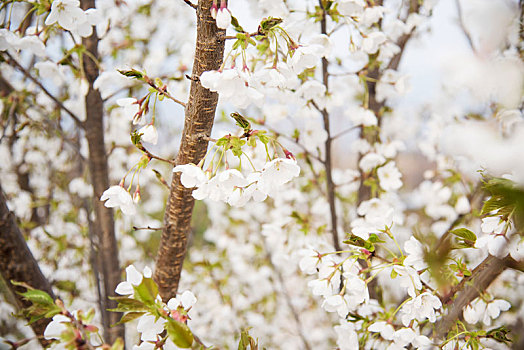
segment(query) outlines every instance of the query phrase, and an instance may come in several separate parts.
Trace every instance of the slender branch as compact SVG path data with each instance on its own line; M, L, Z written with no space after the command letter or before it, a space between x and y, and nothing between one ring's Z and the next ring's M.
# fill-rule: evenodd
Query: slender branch
M19 70L29 79L39 87L58 107L66 112L75 122L79 127L84 128L84 122L78 117L60 101L54 96L35 78L18 62L10 54L6 50L5 53L8 57L7 61L15 66Z
M493 281L507 268L511 258L500 259L490 255L480 263L472 272L471 276L465 278L457 285L449 296L444 297L443 303L446 304L452 302L447 314L436 324L434 335L438 338L444 338L458 319L462 319L463 308L477 297L490 286ZM456 293L458 293L456 299L452 301L451 298Z
M340 137L349 132L358 128L357 126L352 126L352 127L345 129L338 133L333 136L332 135L332 140L334 140Z
M183 0L185 3L191 7L196 10L198 6L195 4L194 4L189 0Z
M331 135L330 124L330 117L328 111L324 108L320 110L317 105L313 102L315 108L319 109L322 116L325 130L327 134L327 138L325 142L325 156L324 165L326 173L326 187L330 212L332 236L335 250L340 251L342 250L339 240L338 229L338 224L335 199L335 187L332 175L332 155L331 148L333 139ZM329 90L329 79L328 68L329 62L324 56L321 61L322 71L322 81L326 89L326 94ZM322 0L319 0L319 4L322 11L322 18L320 22L322 34L327 34L327 14Z
M166 87L163 88L157 87L153 80L151 80L148 76L144 76L144 80L160 94L165 96L166 97L179 104L185 108L186 107L186 103L179 100L174 97L168 92Z
M109 296L115 296L115 288L121 280L121 273L118 255L118 247L116 239L113 213L112 209L106 208L99 199L104 191L109 187L109 171L104 136L104 104L99 91L93 88L94 81L99 77L99 68L97 64L99 60L98 47L99 39L95 29L90 36L82 39L82 43L88 53L83 61L82 69L89 86L85 101L85 111L86 115L85 128L85 135L87 140L89 152L89 169L93 191L92 205L95 215L93 226L98 239L97 257L103 281L103 299L106 307L99 312L106 313L106 322L103 326L105 341L113 344L118 338L125 339L125 329L123 324L117 324L122 314L108 311L109 308L115 308L117 303L113 300L109 300ZM81 9L95 8L95 0L81 0Z
M171 160L160 157L153 154L149 151L141 144L138 146L138 149L145 153L150 159L154 159L168 163L172 165L174 165L176 164L174 160Z
M254 36L260 35L261 34L258 30L257 32L249 33L245 32L241 34L243 34L249 37ZM237 39L237 37L235 36L224 36L224 39L229 40L233 39Z
M149 226L145 227L139 227L133 226L133 230L155 230L153 231L159 230L163 230L164 228L165 227L154 228Z

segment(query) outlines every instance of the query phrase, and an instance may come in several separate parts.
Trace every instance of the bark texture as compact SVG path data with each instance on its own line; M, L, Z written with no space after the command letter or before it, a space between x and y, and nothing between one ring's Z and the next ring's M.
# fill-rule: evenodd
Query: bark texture
M93 203L95 218L93 225L97 240L95 249L103 280L103 298L100 303L102 307L104 333L106 342L113 343L119 336L124 340L125 333L124 326L120 325L113 327L109 327L120 320L121 314L107 311L107 309L116 307L116 303L108 299L109 296L115 296L114 290L121 279L121 272L119 264L117 244L115 236L113 210L105 207L100 200L101 195L109 186L107 157L104 140L103 101L99 92L92 87L99 74L98 65L88 55L84 55L84 68L86 77L89 83L89 89L85 99L86 111L85 132L88 143L89 153L89 169L94 192ZM98 58L98 37L95 29L90 37L83 39L83 44L93 57ZM82 0L82 9L95 8L95 0Z
M0 272L6 284L15 297L18 307L23 308L31 306L31 302L25 300L16 292L26 292L25 288L12 285L10 281L24 282L32 287L46 292L54 299L56 299L50 284L41 271L37 262L30 251L22 234L18 227L13 213L9 211L4 194L0 184ZM31 326L43 347L51 343L43 338L44 330L51 319L43 319L31 324Z
M222 63L225 43L224 41L225 31L217 28L215 20L211 16L210 9L212 5L212 0L200 0L197 9L197 37L190 92L190 96L185 111L185 122L179 151L176 160L176 164L198 163L204 157L208 143L204 136L210 136L214 120L215 112L218 100L218 94L210 91L201 85L198 78L205 71L219 69ZM184 258L186 253L188 236L192 230L190 225L194 201L192 194L192 189L185 188L180 181L180 173L174 173L172 179L170 193L167 203L164 221L164 226L157 256L154 279L158 285L161 297L165 300L175 296L177 291Z

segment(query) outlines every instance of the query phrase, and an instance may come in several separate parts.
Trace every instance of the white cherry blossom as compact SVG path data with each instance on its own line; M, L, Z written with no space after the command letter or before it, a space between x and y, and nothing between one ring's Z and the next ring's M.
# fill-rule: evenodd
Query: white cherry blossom
M392 325L387 323L383 321L379 321L372 324L367 329L371 332L380 333L381 337L387 340L392 340L394 335L395 330Z
M71 323L71 319L67 316L60 314L56 314L58 315L53 316L52 320L46 327L44 333L44 338L49 340L52 339L60 339L62 333L68 329L66 323Z
M174 173L181 172L181 182L184 187L189 188L198 187L203 185L208 179L206 175L201 168L193 164L186 164L182 165L177 165L173 170Z
M230 25L232 17L230 11L225 7L221 7L218 11L216 15L216 23L218 28L225 29Z
M125 189L121 186L112 186L102 194L100 201L107 201L103 204L108 208L119 207L125 215L134 215L137 211L130 193Z
M386 160L383 156L376 153L369 153L362 157L362 158L359 163L359 166L363 171L368 172L372 170L374 168L386 162Z
M402 185L401 177L402 175L396 166L395 162L393 161L377 169L377 173L379 180L380 186L386 191L393 191L399 189Z
M158 318L151 314L147 313L139 318L137 327L137 331L141 333L140 339L143 341L156 341L158 335L164 331L164 325L167 321L162 317Z
M401 318L404 325L407 326L410 324L411 320L416 319L419 321L423 321L427 318L430 322L434 323L436 320L436 315L435 310L441 309L442 304L439 298L428 292L426 292L419 295L413 299L404 304L401 310Z
M152 270L148 267L144 267L143 274L138 271L133 265L129 265L126 269L126 281L120 282L117 286L115 290L116 293L122 295L131 295L135 292L133 286L138 286L142 283L143 277L150 278L152 275Z
M158 140L158 135L157 130L154 125L150 124L149 124L138 130L138 134L142 134L141 139L142 141L153 144L157 144Z

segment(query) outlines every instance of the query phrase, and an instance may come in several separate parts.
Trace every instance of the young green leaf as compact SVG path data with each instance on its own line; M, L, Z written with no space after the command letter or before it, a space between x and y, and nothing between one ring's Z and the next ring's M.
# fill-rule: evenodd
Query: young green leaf
M188 326L184 323L175 320L170 318L166 324L166 329L169 336L175 345L181 348L187 348L191 347L194 338Z

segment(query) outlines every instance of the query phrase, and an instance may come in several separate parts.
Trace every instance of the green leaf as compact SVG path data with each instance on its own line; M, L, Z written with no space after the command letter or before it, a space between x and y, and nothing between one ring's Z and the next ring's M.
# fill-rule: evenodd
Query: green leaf
M267 34L271 29L280 24L283 20L280 18L268 17L267 19L263 19L260 24L259 28L259 32L265 34Z
M465 228L459 228L451 231L450 232L455 235L469 241L475 242L477 238L475 234L471 231Z
M139 80L143 79L144 75L144 73L134 69L130 69L132 70L118 70L119 73L127 77L134 78Z
M243 28L240 25L237 19L232 14L231 17L231 24L236 31L239 32L245 32Z
M243 40L237 40L233 43L232 48L232 50L235 50L241 45L242 41Z
M256 147L256 138L254 137L249 137L247 141L247 145L252 147Z
M486 335L486 337L492 338L500 342L511 342L511 339L508 338L507 335L510 331L508 330L506 326L502 326L488 331Z
M248 132L251 131L251 126L248 120L240 114L236 112L234 112L229 115L236 121L236 125L244 129L244 132Z
M355 246L363 248L369 251L369 252L373 252L375 249L373 243L367 240L365 240L355 235L351 234L351 236L346 240L342 242L348 244Z
M123 296L118 296L120 297L109 297L109 298L118 302L118 304L116 308L110 309L107 311L117 312L140 311L147 311L148 309L146 305L144 305L144 303L139 300Z
M137 132L139 131L135 130L130 134L131 136L131 140L133 144L133 145L137 146L137 147L141 145L141 137L143 134Z
M139 286L134 286L135 293L134 294L134 298L142 302L146 305L149 306L153 305L158 294L158 287L152 278L145 278L145 276Z
M144 312L128 312L122 316L121 320L114 325L113 326L130 322L140 317L146 313Z
M166 329L168 334L170 338L176 346L183 348L188 348L192 346L193 340L193 335L190 330L188 326L184 323L175 320L170 318L166 324Z
M259 133L257 133L257 136L262 143L266 145L270 142L270 139L267 135Z
M40 290L33 289L22 293L18 293L28 300L35 304L43 306L56 306L54 303L53 299L45 292Z

